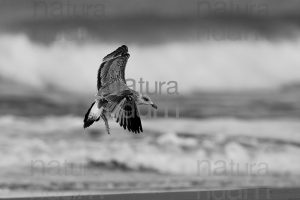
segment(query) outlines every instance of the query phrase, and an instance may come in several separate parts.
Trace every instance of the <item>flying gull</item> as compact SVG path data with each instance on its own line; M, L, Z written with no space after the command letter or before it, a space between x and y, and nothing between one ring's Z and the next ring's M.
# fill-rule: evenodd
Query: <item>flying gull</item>
M149 97L129 88L126 84L125 77L125 69L129 56L127 45L123 45L103 58L103 61L98 70L97 85L98 92L95 100L90 107L84 117L84 128L91 126L95 122L100 120L100 118L104 121L108 135L110 132L107 117L111 116L116 119L116 122L120 124L121 127L135 133L143 132L141 121L137 105L141 104L150 105L156 109L158 108L151 100Z

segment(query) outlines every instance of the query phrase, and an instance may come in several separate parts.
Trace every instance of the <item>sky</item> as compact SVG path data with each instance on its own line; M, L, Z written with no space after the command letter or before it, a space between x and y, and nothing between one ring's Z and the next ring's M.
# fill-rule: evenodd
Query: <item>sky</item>
M277 88L284 84L300 81L300 62L299 15L300 5L299 1L266 1L232 1L228 0L210 1L191 0L187 1L174 1L164 0L159 2L147 1L121 1L117 0L109 1L7 1L0 1L0 69L0 79L12 81L26 87L31 87L43 90L63 90L80 94L93 93L96 89L96 73L103 57L121 45L126 44L131 55L126 70L126 78L147 81L153 92L156 84L164 82L161 91L167 91L168 82L175 81L178 85L178 91L184 93L200 90L235 90Z

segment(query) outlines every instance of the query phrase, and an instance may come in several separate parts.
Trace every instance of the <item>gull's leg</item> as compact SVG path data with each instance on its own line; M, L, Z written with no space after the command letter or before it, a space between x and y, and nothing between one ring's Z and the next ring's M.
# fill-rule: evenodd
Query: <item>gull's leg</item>
M110 134L110 130L107 118L104 112L102 112L101 115L101 117L105 123L107 133Z

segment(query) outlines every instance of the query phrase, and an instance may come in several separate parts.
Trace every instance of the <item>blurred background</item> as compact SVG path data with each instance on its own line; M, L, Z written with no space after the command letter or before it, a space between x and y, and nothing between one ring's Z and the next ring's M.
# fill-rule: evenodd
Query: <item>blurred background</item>
M95 193L112 192L235 188L268 186L275 187L300 186L300 55L300 23L299 19L300 2L296 0L245 0L241 1L227 0L164 0L157 2L146 0L105 0L101 1L83 0L0 0L0 191L0 195L20 195L51 194L79 192ZM96 95L96 83L97 71L103 57L123 44L128 45L131 56L126 67L126 77L131 88L149 94L159 107L158 111L140 106L144 133L136 135L125 131L111 120L112 134L107 135L102 121L84 131L82 127L83 116Z

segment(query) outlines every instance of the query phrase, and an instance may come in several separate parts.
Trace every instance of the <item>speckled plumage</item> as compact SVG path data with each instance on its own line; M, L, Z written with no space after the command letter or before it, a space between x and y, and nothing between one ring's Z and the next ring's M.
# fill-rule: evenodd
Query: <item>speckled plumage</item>
M93 124L93 122L97 121L101 118L104 120L106 127L108 134L109 132L109 127L106 115L107 116L111 115L123 128L135 133L143 132L141 121L138 110L137 105L138 100L139 102L139 93L131 89L126 85L125 74L125 68L129 57L128 50L127 46L123 45L117 49L113 52L104 57L103 61L99 68L98 72L97 81L97 87L98 91L95 102L92 105L86 114L84 120L84 128L86 128Z

